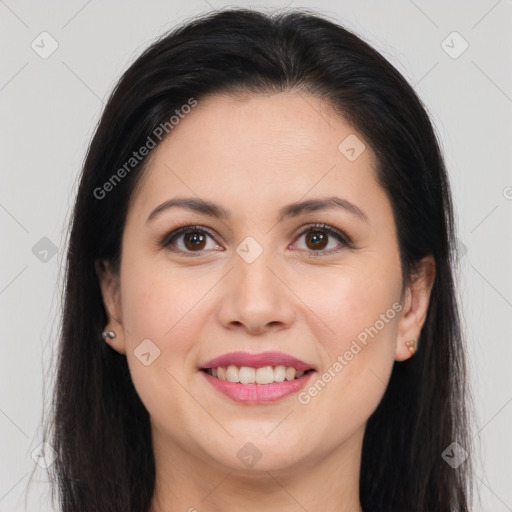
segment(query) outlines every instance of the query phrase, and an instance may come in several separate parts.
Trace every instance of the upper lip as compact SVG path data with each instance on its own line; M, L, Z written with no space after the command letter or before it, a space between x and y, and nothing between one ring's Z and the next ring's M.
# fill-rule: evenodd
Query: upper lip
M287 367L293 367L297 370L302 370L315 369L312 365L297 358L281 352L269 351L255 354L239 351L224 354L208 361L201 365L201 369L216 368L222 366L227 366L232 365L240 367L249 367L258 368L266 366L277 366L281 365Z

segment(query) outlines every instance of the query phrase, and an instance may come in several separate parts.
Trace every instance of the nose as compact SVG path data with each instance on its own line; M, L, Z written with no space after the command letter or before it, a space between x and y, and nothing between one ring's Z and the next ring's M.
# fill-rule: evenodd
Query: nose
M253 263L248 263L237 254L233 254L234 267L226 277L219 307L217 311L219 320L229 330L240 329L251 335L260 335L268 331L279 331L290 327L295 317L295 309L293 303L293 295L286 285L284 273L276 263L276 257L269 251L264 251Z

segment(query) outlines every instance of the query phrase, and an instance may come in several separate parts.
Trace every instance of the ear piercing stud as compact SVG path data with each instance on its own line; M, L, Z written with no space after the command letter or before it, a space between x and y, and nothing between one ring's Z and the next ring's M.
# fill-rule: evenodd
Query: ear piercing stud
M105 340L106 340L106 338L110 339L110 340L116 337L116 335L114 331L110 330L111 331L103 331L102 334L102 339Z
M417 349L417 340L411 340L406 342L406 346L407 346L411 355L414 355Z

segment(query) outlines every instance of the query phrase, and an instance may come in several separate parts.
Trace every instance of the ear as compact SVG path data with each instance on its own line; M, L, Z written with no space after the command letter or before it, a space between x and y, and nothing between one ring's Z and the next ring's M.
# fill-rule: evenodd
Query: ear
M125 339L122 318L122 312L120 296L120 277L118 272L114 272L109 261L97 260L95 266L96 273L99 281L102 297L108 320L104 330L111 330L117 335L112 339L106 337L104 341L121 354L126 354Z
M403 361L407 359L412 355L407 346L407 342L411 340L418 340L427 315L431 292L435 277L435 261L432 255L422 258L418 270L411 277L411 283L406 289L402 315L399 321L397 341L395 355L395 360L399 361Z

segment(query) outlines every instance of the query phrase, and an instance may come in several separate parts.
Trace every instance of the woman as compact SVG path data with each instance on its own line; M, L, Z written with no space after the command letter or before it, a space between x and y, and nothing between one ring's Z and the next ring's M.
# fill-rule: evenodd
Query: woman
M113 91L90 146L83 170L70 233L61 341L50 443L59 455L50 469L62 511L326 511L468 511L471 495L464 353L454 288L455 232L449 184L432 125L418 97L397 70L360 38L331 21L306 11L272 15L232 8L197 18L158 40L129 67Z

